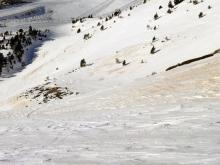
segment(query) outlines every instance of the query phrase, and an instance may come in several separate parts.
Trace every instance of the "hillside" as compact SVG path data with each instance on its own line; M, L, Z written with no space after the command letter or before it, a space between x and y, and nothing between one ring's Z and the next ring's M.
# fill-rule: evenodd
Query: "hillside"
M44 40L40 40L31 50L24 54L24 57L31 58L31 62L20 70L9 74L5 71L0 78L0 164L79 164L86 165L109 164L178 165L182 164L193 165L218 165L220 161L219 147L220 129L219 131L220 117L219 109L220 103L220 45L218 41L220 37L220 0L185 0L175 4L167 0L132 1L119 0L71 1L42 0L16 7L1 10L0 23L5 24L0 31L26 29L31 25L36 28L42 30L49 29L50 35ZM40 8L44 8L44 12L32 12ZM31 11L31 14L23 14Z

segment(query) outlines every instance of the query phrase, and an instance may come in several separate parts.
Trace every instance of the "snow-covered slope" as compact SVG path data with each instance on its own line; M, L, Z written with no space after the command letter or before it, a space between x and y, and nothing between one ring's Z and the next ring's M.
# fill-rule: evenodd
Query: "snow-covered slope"
M54 26L61 25L65 23L69 23L73 17L89 16L89 14L100 15L111 12L117 8L124 8L131 3L132 5L139 4L141 0L64 0L60 1L56 0L35 0L30 3L20 6L9 8L3 9L5 10L0 10L0 23L8 27L6 28L0 28L0 32L6 30L16 30L19 28L27 27L31 24L37 28L49 28L50 26Z
M67 1L63 2L52 0L41 1L26 5L27 10L35 5L43 6L50 12L52 21L41 19L33 21L34 25L42 28L49 26L53 34L52 39L44 43L36 52L36 59L21 72L8 79L0 79L0 164L127 164L140 164L147 165L170 164L174 165L181 164L203 164L216 165L220 164L219 146L220 128L219 130L220 115L218 111L220 98L220 68L219 61L220 37L220 2L216 0L206 0L196 5L186 0L174 8L171 14L167 13L169 0L151 0L130 10L128 7L132 4L139 4L141 1L113 1L96 0L92 2L86 1ZM114 17L106 22L106 17L100 18L96 17L88 19L82 23L71 24L70 17L93 14L97 16L102 16L121 7L125 9L119 17ZM181 62L213 53L213 57L186 65L167 72L166 69ZM59 98L44 99L50 93L57 92L58 86L66 96ZM21 19L21 24L8 20L7 25L11 28L25 27L29 24ZM81 69L80 61L84 58L89 65ZM120 61L126 60L127 66L115 62L116 58ZM156 49L156 53L150 54L153 45ZM199 12L204 12L205 17L199 18ZM154 20L155 12L159 15L160 19ZM6 9L10 13L3 16L11 15L14 10ZM87 34L91 37L87 40L82 38ZM45 93L41 91L50 88L49 92ZM99 22L105 29L100 30ZM73 13L69 12L74 7ZM44 13L41 18L46 18ZM81 33L76 32L81 28ZM153 37L157 38L152 42Z

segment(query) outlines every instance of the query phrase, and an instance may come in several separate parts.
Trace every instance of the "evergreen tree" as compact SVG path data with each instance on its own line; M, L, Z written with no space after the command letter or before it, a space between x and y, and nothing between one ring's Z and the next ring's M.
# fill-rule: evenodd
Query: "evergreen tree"
M169 1L168 6L170 8L174 8L174 4L173 6L172 1Z
M85 59L82 59L80 63L80 67L85 67L86 66L86 62Z
M0 53L0 77L2 73L2 70L4 62L4 57L2 53Z

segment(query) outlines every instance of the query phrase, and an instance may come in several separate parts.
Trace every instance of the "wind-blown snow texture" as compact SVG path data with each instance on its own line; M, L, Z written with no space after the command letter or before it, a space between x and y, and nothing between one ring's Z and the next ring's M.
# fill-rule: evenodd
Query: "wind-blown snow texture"
M16 30L21 27L27 27L31 24L38 28L50 28L53 34L52 39L43 43L36 51L36 59L22 71L9 78L0 78L0 164L36 165L41 164L114 165L184 165L220 165L220 60L219 53L212 57L165 72L167 68L187 60L203 56L220 48L220 0L207 0L195 6L187 0L176 6L172 14L167 13L167 5L170 0L152 0L131 10L125 8L132 4L140 4L140 1L116 0L80 0L74 1L43 0L17 7L0 10L0 24L6 24L0 30L3 31L7 29ZM45 103L32 98L37 94L30 91L40 86L60 87L74 93L61 98L53 99ZM119 17L115 17L107 22L99 17L121 7L125 9ZM82 23L71 24L70 18L89 14L91 13L97 16ZM79 67L80 61L83 57L91 65L84 68ZM157 39L153 44L158 52L154 54L150 54L152 47L152 39L155 35ZM115 62L116 58L127 61L128 65L124 66ZM106 28L103 32L97 25L99 21ZM83 36L88 33L93 36L89 39L84 41ZM153 17L156 11L161 18L155 21ZM202 18L197 17L201 11L206 15ZM39 94L39 100L43 99L44 95ZM76 30L80 28L82 32L78 34ZM27 18L25 13L29 13L33 11ZM23 97L24 93L28 93L27 97ZM162 9L158 9L161 4ZM211 9L207 9L210 4ZM157 29L153 30L155 25Z

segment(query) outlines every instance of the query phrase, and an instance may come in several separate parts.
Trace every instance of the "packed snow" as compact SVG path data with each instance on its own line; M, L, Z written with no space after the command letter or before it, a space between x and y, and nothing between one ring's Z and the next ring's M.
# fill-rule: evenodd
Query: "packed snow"
M195 5L190 0L186 0L174 7L171 14L167 13L169 0L148 0L145 4L139 0L66 0L62 1L54 0L40 0L30 3L0 9L0 28L0 32L8 31L15 31L21 28L27 29L31 25L38 29L49 29L50 33L47 40L39 41L26 55L30 62L20 71L8 77L6 71L0 78L0 164L33 165L45 164L64 165L72 164L81 165L111 165L115 164L126 165L220 165L220 59L220 30L220 0L204 0ZM169 67L213 53L213 56L166 71ZM86 18L73 24L70 19L83 17L92 14L93 18ZM120 8L122 12L119 16L108 17ZM85 68L79 65L83 58L86 62ZM159 17L155 19L156 12Z

